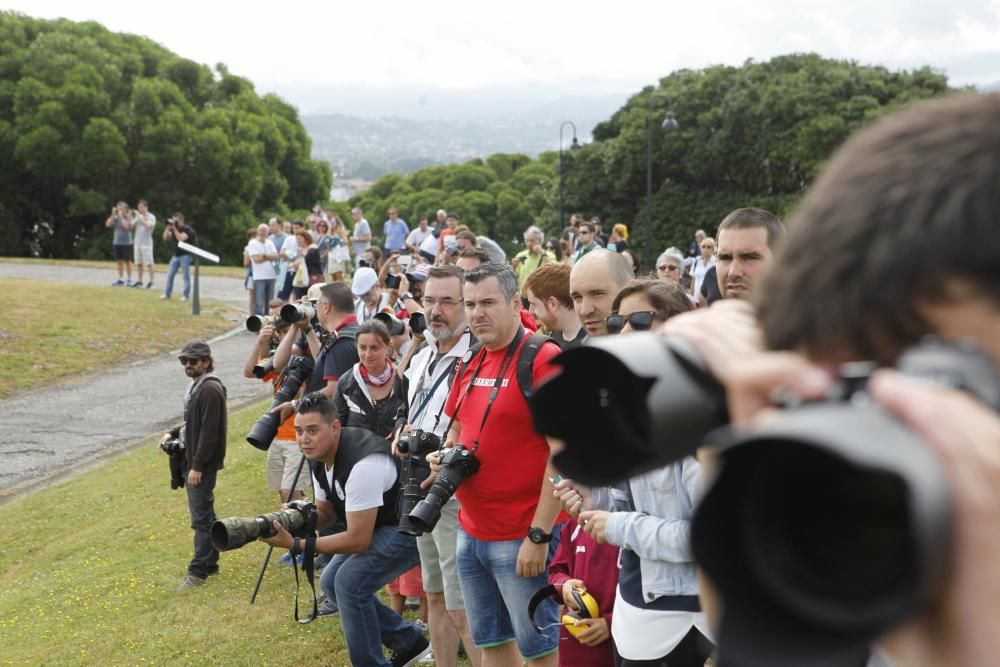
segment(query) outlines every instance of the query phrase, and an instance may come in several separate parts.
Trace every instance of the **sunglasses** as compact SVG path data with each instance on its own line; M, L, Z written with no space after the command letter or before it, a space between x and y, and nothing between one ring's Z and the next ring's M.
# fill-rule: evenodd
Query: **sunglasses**
M639 311L630 314L626 317L618 314L614 314L607 317L605 321L609 334L619 334L623 329L626 321L630 324L631 328L636 331L646 331L651 329L656 318L660 317L664 319L662 313L655 311Z
M676 265L662 265L658 266L658 270L666 272L667 271L678 271L679 267Z
M182 366L193 365L200 361L200 358L196 357L179 357L179 360Z

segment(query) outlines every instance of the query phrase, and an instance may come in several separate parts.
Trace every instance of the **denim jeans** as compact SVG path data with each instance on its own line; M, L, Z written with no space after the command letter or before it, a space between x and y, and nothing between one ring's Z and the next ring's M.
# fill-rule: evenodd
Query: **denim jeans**
M384 667L390 665L383 652L383 645L394 651L404 651L414 646L421 636L421 631L378 600L376 593L386 584L419 563L419 558L414 537L400 534L396 526L382 526L374 530L368 549L360 554L340 554L334 557L324 569L320 579L321 588L329 600L335 602L338 608L351 663L354 667L369 666Z
M216 518L214 510L214 490L217 474L217 470L207 470L202 473L201 483L197 486L186 484L188 503L191 520L191 526L194 531L194 555L187 569L189 574L203 578L218 571L219 552L215 548L211 539L211 527Z
M269 313L269 303L274 297L275 279L256 280L253 281L254 297L254 314L266 317Z
M171 258L169 266L165 290L164 295L168 298L172 296L174 279L179 267L183 269L183 276L184 286L183 297L189 297L191 289L189 270L192 259L192 255L175 256Z
M548 583L548 571L534 577L524 577L516 575L516 561L523 539L496 541L480 540L468 534L459 525L457 556L458 573L472 638L478 648L491 648L516 640L520 654L526 660L536 659L557 651L559 642L558 619L558 606L550 599L543 600L536 611L535 620L540 626L549 626L541 633L537 632L527 610L531 597ZM547 557L548 563L557 547L560 525L553 528L553 537Z

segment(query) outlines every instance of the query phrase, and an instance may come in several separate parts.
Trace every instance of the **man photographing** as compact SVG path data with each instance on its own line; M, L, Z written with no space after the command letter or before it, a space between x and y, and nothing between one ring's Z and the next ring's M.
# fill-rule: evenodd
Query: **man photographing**
M185 448L186 484L191 524L194 531L194 555L177 590L184 590L204 584L207 577L218 573L219 553L212 543L210 531L216 517L214 510L214 491L218 469L222 469L225 456L227 424L226 389L222 382L214 373L214 364L209 345L200 339L186 343L178 357L186 375L193 380L184 397L184 423L162 436L161 447L169 440L178 438Z
M296 407L295 428L297 441L303 454L311 463L318 515L317 528L325 527L339 517L346 518L346 531L309 540L294 538L275 521L276 536L261 539L273 546L292 550L293 557L310 547L317 552L335 555L321 575L321 586L328 599L337 604L352 665L399 666L408 665L426 655L430 647L420 630L379 601L376 593L390 581L420 563L414 538L398 532L397 505L397 469L387 441L363 429L341 427L333 401L321 392L313 392L302 399ZM387 661L382 645L394 652Z

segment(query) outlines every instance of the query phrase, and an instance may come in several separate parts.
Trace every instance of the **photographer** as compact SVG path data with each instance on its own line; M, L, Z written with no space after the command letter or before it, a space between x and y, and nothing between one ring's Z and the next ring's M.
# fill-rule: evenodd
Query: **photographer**
M106 221L106 227L114 229L113 240L113 249L116 262L118 278L112 285L133 287L132 275L133 241L131 231L134 225L134 218L126 202L120 201L111 210L110 214ZM127 284L125 278L127 272Z
M293 554L310 549L335 556L323 571L320 583L326 596L339 607L341 622L352 666L411 664L429 652L431 646L415 626L402 618L378 599L377 592L390 581L419 563L414 537L398 532L397 505L397 470L387 441L364 430L340 426L333 401L321 393L311 393L298 403L295 424L298 444L311 465L319 517L317 527L323 527L338 517L346 518L346 532L307 539L293 538L276 520L274 537L261 539L273 546L292 550ZM394 652L388 661L384 655L382 645Z
M172 297L174 279L178 269L182 269L184 285L182 301L187 301L190 295L191 288L189 271L192 259L191 254L176 246L169 266L164 294L160 298L167 301ZM178 212L168 220L162 236L164 241L176 243L183 241L192 245L197 245L197 236L195 230L187 225L183 214Z
M356 334L356 343L360 361L352 367L351 371L340 378L333 399L338 411L338 419L342 425L367 430L381 437L388 437L392 433L398 411L405 401L401 378L395 366L389 358L392 349L390 335L384 324L377 320L369 320L358 327Z
M480 469L462 480L456 494L460 502L457 562L473 641L483 650L484 664L520 665L522 658L532 664L555 665L559 633L553 625L539 635L526 610L533 593L547 584L545 569L560 509L548 478L556 473L548 466L549 444L535 430L517 375L515 361L528 338L520 322L521 305L515 274L507 264L487 263L465 275L464 295L467 322L484 347L459 372L445 407L445 416L453 421L445 446L464 445L480 463ZM549 340L539 347L530 371L533 385L550 374L550 361L559 348ZM543 627L557 622L557 606L546 600L535 617ZM442 471L437 454L427 456L436 472Z
M448 422L443 417L444 405L454 380L455 371L474 338L466 325L463 304L463 272L454 266L433 267L428 274L423 302L428 331L427 344L413 355L405 372L408 390L407 424L402 428L402 434L424 431L443 439ZM471 638L458 576L456 558L459 502L454 496L442 507L441 518L432 532L417 537L424 589L428 602L428 625L436 663L442 667L450 667L456 664L460 639L473 665L480 665L481 655ZM399 434L393 442L394 453L400 456L418 456L420 452L398 453Z
M210 533L211 527L216 518L214 510L214 493L217 471L223 468L226 446L227 419L226 390L222 382L214 373L214 364L209 346L204 341L196 340L185 344L178 358L192 382L184 398L184 420L182 425L165 434L161 441L161 446L170 439L178 438L183 445L187 470L186 485L191 523L194 533L194 555L178 588L183 590L203 585L208 576L218 573L219 552L213 545Z

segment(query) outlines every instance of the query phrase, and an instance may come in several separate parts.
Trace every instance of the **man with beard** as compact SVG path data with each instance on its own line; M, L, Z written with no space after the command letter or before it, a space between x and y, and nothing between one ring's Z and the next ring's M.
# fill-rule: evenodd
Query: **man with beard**
M740 208L728 214L719 225L717 261L715 265L719 289L723 298L750 299L756 277L772 257L773 250L784 236L784 227L778 218L769 212L758 208ZM696 299L700 296L696 290Z

